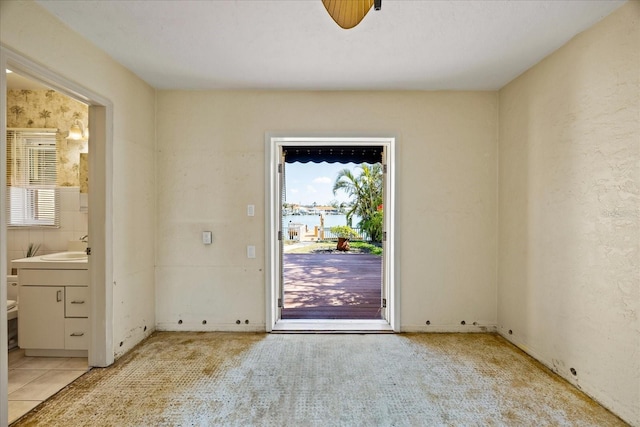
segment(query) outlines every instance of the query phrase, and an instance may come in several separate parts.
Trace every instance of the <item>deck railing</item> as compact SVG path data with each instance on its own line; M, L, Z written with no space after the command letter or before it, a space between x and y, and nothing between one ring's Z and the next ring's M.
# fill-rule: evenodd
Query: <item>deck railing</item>
M336 241L338 240L338 235L335 235L337 234L331 232L330 227L325 227L324 234L325 240ZM355 232L357 236L355 237L349 239L351 240L367 240L366 235L361 228L352 228Z
M306 228L304 224L294 223L289 223L288 226L284 227L283 236L284 240L289 240L300 241L302 236L306 233Z
M286 240L299 241L304 240L304 236L313 236L310 240L314 240L337 241L339 236L331 232L331 227L326 227L322 230L316 226L312 229L307 227L303 224L289 223L283 230L283 238ZM352 240L369 241L368 235L360 228L353 228L357 235L356 237L349 239Z

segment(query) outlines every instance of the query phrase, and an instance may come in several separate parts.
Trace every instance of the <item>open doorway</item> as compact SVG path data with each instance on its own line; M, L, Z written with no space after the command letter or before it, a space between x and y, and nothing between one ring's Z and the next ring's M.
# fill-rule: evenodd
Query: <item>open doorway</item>
M356 138L352 137L279 137L267 136L267 178L269 198L267 204L267 331L305 330L354 331L386 331L397 330L399 313L396 307L398 290L394 278L394 181L395 137ZM300 260L285 259L285 241L297 231L300 238L306 239L309 235L309 224L297 227L285 220L290 204L284 201L287 163L305 162L309 161L363 165L376 165L383 171L381 184L384 188L380 210L384 205L384 214L381 218L380 242L382 255L368 264L363 260L347 264L347 258L337 259L329 257L325 260L315 259L316 265L301 265ZM312 227L313 237L337 246L338 242L330 242L338 237L330 228L321 224ZM365 278L374 285L373 292L366 293L362 288L340 289L346 282ZM300 300L296 302L296 297L307 299L316 297L325 302L306 306ZM316 276L315 291L310 289L309 276ZM356 315L356 307L369 309ZM351 279L345 280L340 274L351 274ZM360 235L360 240L367 240Z
M65 387L87 371L90 327L88 315L89 306L88 293L89 264L86 253L88 238L88 155L89 149L88 116L89 106L34 80L6 69L7 93L6 175L7 179L7 263L10 269L7 282L8 318L8 379L13 384L8 404L9 422L18 419L39 403ZM33 269L33 264L62 256L77 259L73 261L51 261L52 269ZM77 278L73 286L48 286L55 275L70 284ZM64 366L65 371L51 369L53 356L60 362L57 368ZM31 373L35 378L22 382L25 373ZM55 299L50 297L53 292L57 293ZM41 272L44 276L36 278Z
M110 255L112 243L111 228L111 170L112 148L111 139L112 107L111 102L104 98L5 47L0 47L0 97L0 111L11 114L7 101L7 78L4 70L10 70L51 90L84 104L88 109L83 125L89 124L88 132L91 136L91 156L87 158L88 180L91 184L91 191L85 199L91 209L87 215L88 242L92 250L86 277L87 295L90 302L87 316L88 334L82 335L88 349L88 366L99 367L111 365L114 359L112 339L112 290L107 284L111 282L112 261ZM0 413L8 415L8 346L7 313L3 310L0 315L0 322L3 326L0 331ZM8 265L7 240L7 211L3 208L0 214L0 275L2 279L0 289L0 304L7 300L6 277L11 271ZM7 176L4 172L7 164L7 116L0 118L0 159L3 171L0 177L0 198L5 202L7 195ZM48 107L38 111L37 120L41 120L46 128L45 120L50 119L52 112ZM63 295L56 290L55 295L56 300ZM19 114L19 109L15 109L14 114ZM68 237L73 240L74 233Z
M339 319L382 320L384 315L384 307L382 263L383 258L382 225L384 221L382 148L363 147L354 151L360 155L341 156L326 155L327 149L315 147L316 152L303 158L309 162L293 161L301 157L292 152L296 147L284 147L282 208L283 250L282 278L283 284L282 319ZM363 152L372 151L371 159L361 157ZM375 163L354 163L360 160Z

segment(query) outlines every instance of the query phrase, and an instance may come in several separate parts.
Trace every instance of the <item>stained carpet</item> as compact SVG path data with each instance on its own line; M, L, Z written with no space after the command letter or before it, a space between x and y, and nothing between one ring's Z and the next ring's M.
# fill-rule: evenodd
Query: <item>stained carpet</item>
M319 335L161 332L153 335L109 368L92 370L14 425L19 426L625 426L621 420L500 337L488 334Z

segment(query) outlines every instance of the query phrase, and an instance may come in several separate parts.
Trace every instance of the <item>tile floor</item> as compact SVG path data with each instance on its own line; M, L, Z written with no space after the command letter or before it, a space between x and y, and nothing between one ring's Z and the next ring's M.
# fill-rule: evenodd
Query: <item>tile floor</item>
M8 423L12 423L34 408L43 401L56 393L82 375L88 371L88 358L63 358L41 357L28 357L24 355L24 350L14 349L9 352L8 393Z

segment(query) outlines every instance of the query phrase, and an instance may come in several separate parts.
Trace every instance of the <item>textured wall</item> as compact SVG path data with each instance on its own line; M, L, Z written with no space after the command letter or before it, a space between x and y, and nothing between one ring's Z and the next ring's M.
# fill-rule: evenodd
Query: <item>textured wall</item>
M639 80L640 60L640 2L632 1L574 39L500 91L499 146L499 262L498 319L500 332L633 424L640 425L640 331L638 318L640 277L639 265L640 255L640 108Z
M305 134L316 132L353 135L390 132L399 135L397 170L397 215L400 233L396 238L401 257L397 267L401 272L401 327L405 330L459 330L461 320L467 320L466 330L474 330L473 321L494 327L496 323L496 140L497 94L484 92L377 92L198 92L164 91L158 93L158 184L157 319L159 328L176 330L195 329L264 330L265 310L264 237L265 232L264 135L269 131ZM213 230L214 244L202 246L200 231ZM246 248L250 243L257 246L257 259L246 259ZM246 204L256 204L256 217L246 217ZM235 319L250 319L250 325L235 325Z
M154 313L155 205L155 90L96 47L63 25L54 17L32 1L1 1L0 6L0 39L3 45L110 100L113 105L113 190L111 196L113 203L113 254L106 254L113 257L113 284L107 284L113 291L113 327L114 355L122 354L151 332L155 323Z

